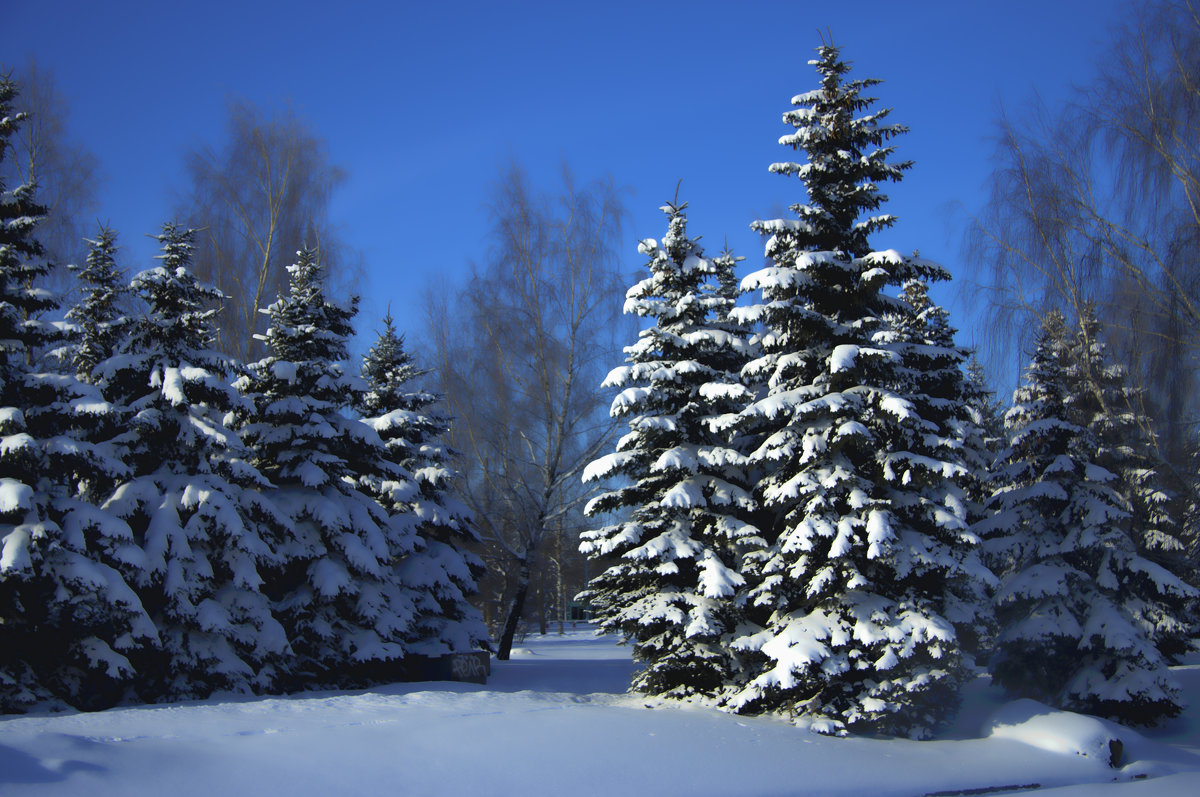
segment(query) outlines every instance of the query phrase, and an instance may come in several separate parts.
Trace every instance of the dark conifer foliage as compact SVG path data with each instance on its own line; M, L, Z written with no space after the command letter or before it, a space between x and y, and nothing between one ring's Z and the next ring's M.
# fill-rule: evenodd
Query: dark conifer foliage
M58 371L100 389L102 380L95 368L113 357L130 319L122 313L131 303L129 288L115 262L117 249L115 232L106 227L101 227L96 238L88 241L89 251L84 268L68 263L68 269L77 274L83 289L81 299L66 310L66 341L49 353ZM99 504L110 495L120 479L129 476L129 469L122 459L122 449L112 442L122 433L123 413L105 403L106 412L91 412L77 419L72 428L74 437L93 445L96 452L104 457L104 464L75 474L78 496L93 504Z
M789 207L799 218L792 220L757 221L751 226L768 236L767 257L777 261L798 251L838 251L848 258L861 257L872 251L868 239L871 234L891 226L896 218L888 214L875 214L889 198L878 189L883 183L899 181L912 162L889 163L894 150L887 142L908 130L906 126L884 123L892 109L869 111L876 99L862 94L882 82L876 79L846 80L852 64L841 59L838 47L824 46L818 49L819 58L810 62L818 71L821 87L792 98L795 109L785 113L782 119L797 131L780 139L780 144L805 153L805 161L772 163L771 173L796 176L803 182L808 198Z
M964 451L969 467L968 495L971 501L969 514L973 522L983 517L983 506L990 495L990 490L987 479L995 458L1006 443L1003 422L1003 406L995 397L995 391L990 387L982 364L973 351L967 362L965 372L965 407L970 433L963 436Z

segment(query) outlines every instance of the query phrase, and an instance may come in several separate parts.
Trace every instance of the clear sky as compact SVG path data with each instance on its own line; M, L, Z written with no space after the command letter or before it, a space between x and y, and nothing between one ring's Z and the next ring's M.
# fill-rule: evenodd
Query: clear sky
M814 87L815 74L807 62L826 28L854 66L853 76L883 79L875 94L912 133L897 141L897 158L917 161L903 183L888 190L899 225L873 239L877 248L918 249L958 273L965 214L982 205L998 111L1021 108L1036 91L1053 104L1090 76L1113 26L1138 7L1122 0L778 2L774 0L479 2L186 1L0 0L0 63L19 66L31 54L52 71L72 110L69 129L99 156L106 178L100 193L102 212L127 246L127 268L149 266L154 245L142 234L156 232L172 205L171 189L181 185L182 153L202 143L220 143L229 96L265 103L290 102L329 142L334 159L351 175L333 208L349 244L364 252L368 271L360 329L373 329L388 302L404 328L419 327L417 300L431 274L460 274L486 251L486 187L512 155L538 180L549 183L564 160L583 179L610 174L624 188L632 218L624 251L630 272L644 264L634 240L661 236L665 221L658 208L684 179L680 197L689 202L689 230L714 251L727 239L748 266L761 263L761 242L748 223L803 198L798 180L767 174L768 163L790 157L777 143L791 96ZM968 344L972 335L951 290L942 291Z

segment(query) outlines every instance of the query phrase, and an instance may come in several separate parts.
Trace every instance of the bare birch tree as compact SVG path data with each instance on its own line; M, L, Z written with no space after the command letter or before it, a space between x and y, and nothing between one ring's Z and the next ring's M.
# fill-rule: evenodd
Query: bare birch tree
M221 148L204 146L185 156L189 185L179 202L178 215L200 231L195 256L197 275L219 287L227 296L219 322L221 348L246 362L262 353L261 343L252 338L266 327L263 310L287 284L287 267L301 248L318 249L334 298L350 293L361 271L355 256L338 237L329 217L329 206L334 193L346 180L345 172L333 163L325 141L291 109L266 111L244 101L232 101L229 107L228 137Z
M587 492L579 479L583 468L609 440L613 427L607 413L607 398L598 391L607 364L614 362L621 321L621 283L614 263L624 212L611 181L580 185L564 167L560 191L554 195L533 189L520 165L514 164L501 174L491 196L492 250L484 265L474 267L461 290L435 292L429 306L428 327L449 412L453 417L451 444L463 454L466 498L488 547L489 567L503 577L495 592L504 602L498 657L507 660L532 585L552 578L557 599L574 590L562 584L566 551L575 551Z
M1195 428L1197 382L1200 375L1200 137L1200 16L1192 0L1164 0L1138 7L1132 23L1117 34L1095 80L1067 107L1052 110L1039 102L1025 119L1002 119L990 202L973 224L968 249L992 332L993 353L1019 350L1027 341L1023 332L1039 328L1037 318L1056 308L1077 319L1088 302L1096 301L1116 350L1142 388L1165 459L1182 469Z

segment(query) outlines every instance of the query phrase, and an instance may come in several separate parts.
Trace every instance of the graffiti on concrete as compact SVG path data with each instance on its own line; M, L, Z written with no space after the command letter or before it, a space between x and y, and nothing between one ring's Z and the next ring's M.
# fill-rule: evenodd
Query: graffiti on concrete
M452 680L470 682L485 683L489 668L486 658L487 654L465 653L467 654L455 654L450 657L450 668L453 675Z

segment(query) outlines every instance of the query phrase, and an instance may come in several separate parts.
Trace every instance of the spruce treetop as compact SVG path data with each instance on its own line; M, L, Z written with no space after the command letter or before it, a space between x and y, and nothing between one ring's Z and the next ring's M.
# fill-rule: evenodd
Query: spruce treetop
M895 217L887 214L862 216L876 212L888 198L879 190L879 183L899 181L912 162L887 163L894 150L886 142L907 130L906 126L884 123L890 109L865 114L876 98L863 96L864 91L882 82L874 79L844 80L851 64L841 59L838 47L827 45L818 48L818 58L811 61L820 75L820 88L792 98L795 109L784 114L783 119L797 130L780 138L780 143L806 154L805 163L783 162L770 165L772 173L795 174L805 183L809 202L791 205L799 220L758 221L752 226L761 232L780 237L780 253L791 248L788 239L799 236L806 250L842 252L845 257L860 257L870 252L869 235L892 225Z
M243 431L243 437L255 450L262 472L278 484L296 480L310 488L334 483L352 472L352 462L379 454L383 447L377 436L341 414L343 408L361 405L364 385L361 379L347 375L341 363L348 357L348 338L353 335L352 320L356 312L357 298L347 307L332 302L322 289L322 268L316 250L305 249L297 253L297 262L288 268L290 276L289 288L267 310L272 323L261 338L266 343L267 357L249 366L251 377L241 385L258 405L257 417Z
M792 98L797 108L783 116L797 131L781 138L780 143L805 155L804 162L773 163L770 172L800 177L809 200L790 207L798 218L755 221L751 227L767 237L765 253L771 265L747 276L742 282L743 291L761 290L762 302L733 311L739 322L764 324L768 330L760 339L764 357L750 364L742 376L778 388L796 378L806 384L821 365L810 358L802 368L790 353L815 346L869 346L884 317L902 311L905 303L882 292L887 285L899 286L914 278L933 282L948 279L949 273L938 264L891 250L872 251L869 235L892 224L894 217L876 212L887 198L877 187L884 181L898 181L911 163L889 164L894 149L886 143L907 128L882 122L889 112L863 113L875 100L861 94L877 80L844 80L850 64L841 60L837 47L822 46L815 61L821 88Z
M655 319L659 328L672 332L695 327L714 326L724 322L737 297L737 285L732 266L740 259L727 252L715 259L706 258L696 239L687 237L686 202L677 204L668 203L660 208L668 217L668 227L660 243L648 238L639 242L639 251L650 258L648 265L650 276L630 288L626 295L625 312ZM674 341L674 346L685 349L695 346L696 341ZM651 356L660 356L663 351L647 353Z
M100 228L96 238L87 240L89 250L84 267L68 265L69 269L76 272L86 288L80 302L66 311L66 318L78 328L78 339L70 356L70 364L83 380L90 381L92 370L116 350L120 312L118 305L125 290L122 284L122 274L116 265L116 233L106 226Z
M350 307L343 307L335 303L326 295L322 281L322 267L316 250L305 249L297 252L297 262L287 267L290 277L287 297L281 296L267 311L271 319L271 328L260 338L266 342L271 353L267 360L290 361L320 361L338 363L348 359L347 341L354 333L351 320L356 313L357 297L352 300Z
M162 252L155 256L162 265L139 272L131 281L131 290L146 301L150 309L150 319L136 327L132 334L137 340L134 350L159 355L161 359L189 362L194 365L202 365L196 359L203 352L204 365L219 367L218 360L210 350L216 336L212 320L224 295L217 288L200 282L190 269L191 255L196 230L185 228L175 223L165 223L157 238Z
M405 346L404 336L396 331L394 319L389 310L383 318L384 328L376 342L365 355L362 367L362 377L367 382L368 390L363 398L361 410L364 415L370 417L381 415L397 409L415 411L435 402L438 398L432 394L416 391L411 383L428 372L417 367Z

